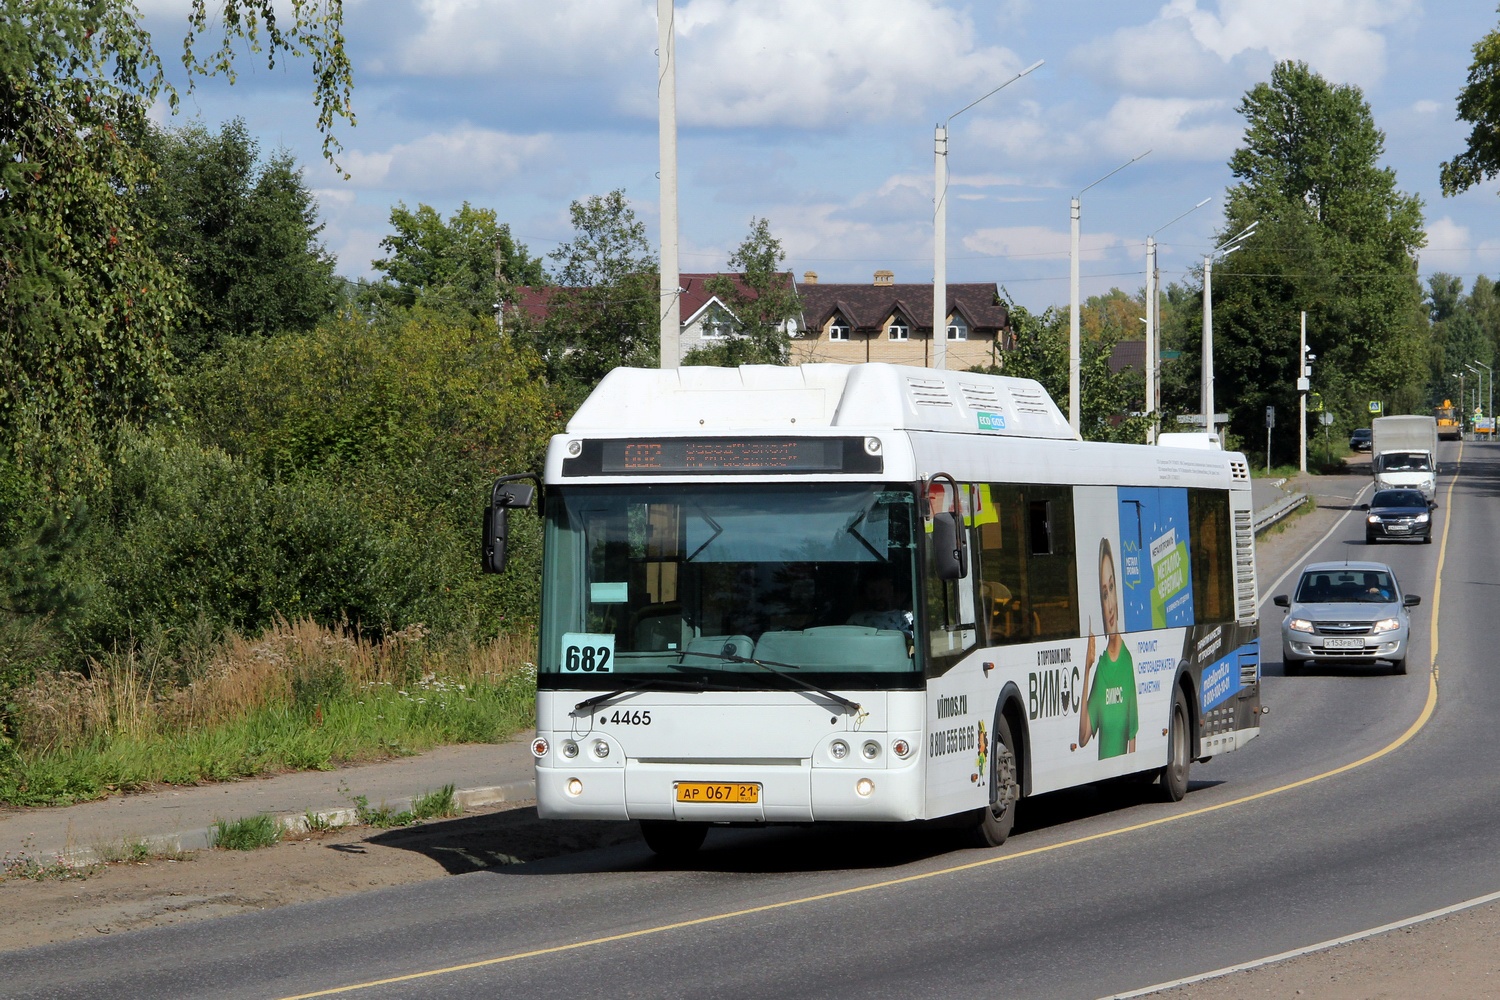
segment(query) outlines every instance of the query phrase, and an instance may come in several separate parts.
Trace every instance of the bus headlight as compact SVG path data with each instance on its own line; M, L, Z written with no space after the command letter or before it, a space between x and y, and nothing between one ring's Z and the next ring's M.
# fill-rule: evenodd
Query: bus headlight
M856 791L859 796L864 797L868 797L873 793L874 787L874 782L868 778L860 778L856 784Z
M905 759L910 756L911 750L911 746L909 742L903 739L898 739L892 743L892 749L898 758Z
M545 737L536 737L531 744L531 751L535 757L540 758L545 757L549 749L549 743Z
M566 740L561 746L561 750L564 757L569 759L576 758L579 752L578 744L572 740Z
M566 785L566 791L571 796L576 796L580 795L583 789L583 782L579 779L575 777L569 779Z
M848 754L850 749L848 743L841 739L831 742L829 749L830 755L836 760L843 760Z
M609 744L603 740L596 740L593 744L593 752L596 757L601 759L608 758L610 751Z
M880 751L880 747L878 743L872 740L864 743L862 747L862 751L863 757L867 760L875 760L879 755Z

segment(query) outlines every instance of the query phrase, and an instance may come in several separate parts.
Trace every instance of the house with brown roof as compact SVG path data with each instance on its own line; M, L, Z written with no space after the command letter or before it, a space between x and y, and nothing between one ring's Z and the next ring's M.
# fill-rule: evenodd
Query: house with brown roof
M753 300L755 293L738 273L681 273L679 277L681 330L680 349L682 355L695 348L710 346L736 334L741 326L740 318L736 316L732 303L710 292L706 284L714 277L727 277L741 294ZM518 288L516 308L538 323L544 321L550 311L552 296L557 289L550 287L528 287ZM790 337L797 338L801 335L801 317L795 317L787 321L787 330ZM796 288L791 271L780 276L791 290Z
M792 363L820 362L857 363L869 361L928 367L932 362L933 287L931 283L896 283L892 270L877 270L871 283L819 283L816 272L807 271L796 288L803 304L802 334L792 340ZM994 283L951 283L947 285L946 366L951 370L1002 364L1004 352L1015 346L1007 312Z

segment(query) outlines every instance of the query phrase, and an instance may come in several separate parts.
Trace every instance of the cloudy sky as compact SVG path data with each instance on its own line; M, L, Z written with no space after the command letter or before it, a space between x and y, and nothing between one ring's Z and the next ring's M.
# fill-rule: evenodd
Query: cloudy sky
M1039 58L1046 65L951 121L948 223L949 281L996 281L1019 303L1035 308L1068 301L1069 198L1148 148L1151 154L1082 195L1084 294L1143 286L1144 239L1207 196L1214 200L1159 234L1167 280L1183 280L1222 226L1223 193L1234 180L1226 165L1243 132L1238 101L1280 59L1304 60L1329 80L1361 87L1387 137L1386 156L1401 189L1424 198L1429 238L1422 273L1500 274L1500 185L1491 183L1450 200L1440 196L1437 165L1461 150L1467 128L1453 114L1475 41L1499 22L1493 3L1477 0L1018 0L677 0L681 267L685 271L719 270L756 215L768 218L796 274L813 269L825 280L860 281L887 267L902 281L932 281L933 126ZM210 80L185 98L181 120L243 117L267 151L285 146L303 163L327 224L324 237L348 277L368 275L395 203L430 204L446 215L464 202L494 209L533 253L544 256L569 237L569 201L622 187L655 241L658 203L655 0L345 0L346 33L354 65L357 127L341 129L347 182L320 160L308 65L285 61L272 71L244 60L235 86ZM187 0L142 1L160 50L172 56Z

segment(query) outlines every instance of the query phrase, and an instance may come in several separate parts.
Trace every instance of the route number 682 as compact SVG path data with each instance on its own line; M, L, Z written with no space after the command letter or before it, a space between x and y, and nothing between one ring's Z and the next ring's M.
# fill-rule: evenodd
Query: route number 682
M562 668L565 673L611 673L614 648L614 636L610 634L567 633L563 636L561 652Z

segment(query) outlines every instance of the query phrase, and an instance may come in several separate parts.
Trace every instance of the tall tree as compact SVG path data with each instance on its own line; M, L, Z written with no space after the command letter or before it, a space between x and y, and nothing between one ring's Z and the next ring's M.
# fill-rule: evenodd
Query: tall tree
M368 294L387 304L423 307L478 316L493 316L499 301L513 298L516 286L540 284L544 278L540 259L531 256L525 245L514 240L508 224L499 223L494 209L474 208L467 201L445 221L433 207L420 203L414 212L401 203L391 210L390 222L393 232L382 239L381 245L391 256L373 261L372 266L385 275L381 282L367 287Z
M338 291L334 259L317 240L323 227L317 218L317 205L292 156L280 152L263 164L257 143L239 118L224 124L215 136L199 124L172 131L153 130L146 144L156 172L143 193L148 212L155 223L152 248L185 282L189 306L169 341L178 360L189 361L233 336L307 330L332 312Z
M610 370L621 365L656 366L659 357L658 266L642 224L627 203L623 190L617 189L604 196L593 196L569 205L575 236L548 256L557 264L553 277L559 287L553 290L547 320L536 336L552 376L578 392L587 392Z
M1445 196L1453 196L1500 173L1500 28L1483 36L1472 48L1473 55L1466 83L1456 99L1457 118L1473 125L1464 150L1440 166L1440 182Z
M705 282L707 290L725 303L733 315L736 325L735 334L718 344L689 351L683 358L683 363L717 365L762 364L786 364L789 352L788 323L801 313L801 303L790 274L782 269L786 256L781 243L772 233L767 218L753 218L747 235L728 259L729 269L738 275L738 280L719 274Z
M151 222L133 195L150 176L138 138L146 133L145 109L161 95L177 104L134 5L106 0L0 0L0 446L10 449L17 465L58 491L103 476L110 434L119 423L144 420L170 403L168 334L185 307L181 287L151 246ZM225 44L216 54L199 59L193 46L208 17L205 0L194 0L184 58L194 73L232 70L231 43L245 39L268 54L309 53L317 64L316 89L328 156L336 147L331 130L334 116L347 116L350 75L340 30L339 0L298 4L291 25L277 24L272 0L226 0L217 7Z
M1358 87L1331 84L1302 63L1280 62L1269 80L1249 90L1238 108L1247 121L1243 143L1228 163L1240 182L1229 190L1222 240L1260 223L1241 249L1213 269L1216 404L1229 408L1232 430L1245 441L1262 440L1264 406L1276 406L1282 414L1295 412L1300 311L1307 311L1309 348L1318 356L1312 384L1335 413L1351 418L1370 398L1384 401L1388 412L1408 412L1424 404L1427 365L1426 319L1415 254L1425 242L1420 198L1398 191L1394 171L1379 165L1385 141ZM1277 421L1277 435L1295 439L1295 419Z
M1080 338L1080 432L1086 440L1144 442L1146 419L1129 415L1141 407L1144 396L1144 373L1130 370L1114 373L1108 363L1116 341L1110 333ZM1017 345L1005 353L1003 367L974 369L1009 376L1036 379L1054 400L1067 400L1069 393L1068 311L1049 308L1039 315L1007 300L1007 308Z

